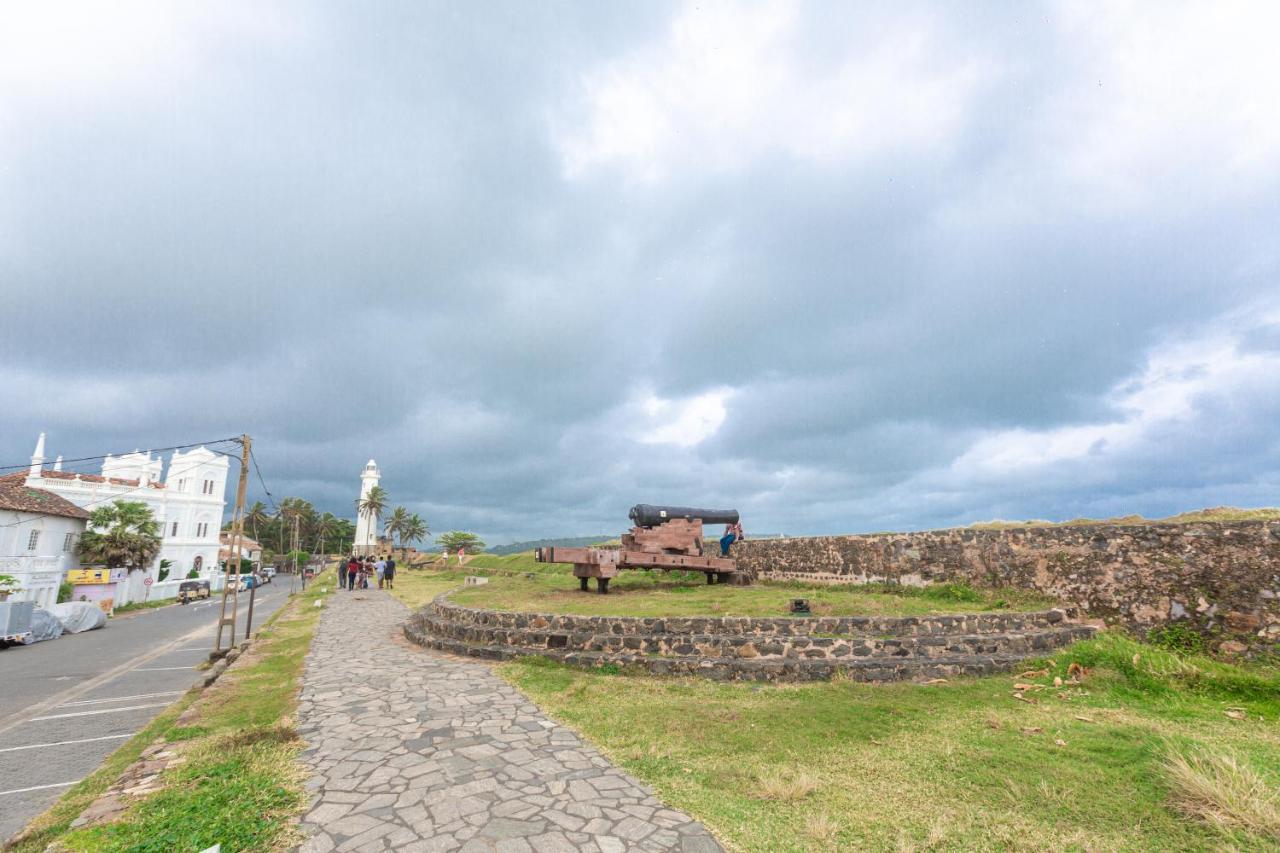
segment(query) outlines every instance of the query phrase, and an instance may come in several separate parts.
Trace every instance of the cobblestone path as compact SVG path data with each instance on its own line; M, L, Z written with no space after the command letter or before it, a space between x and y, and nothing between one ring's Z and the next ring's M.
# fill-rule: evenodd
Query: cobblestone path
M300 849L306 853L337 851L499 851L503 853L667 851L710 853L721 849L707 830L684 814L665 807L648 789L613 765L571 731L549 720L531 703L482 664L459 661L414 647L398 637L409 610L382 591L338 592L329 597L306 665L299 711L299 730L309 745L303 756L313 773L308 785L314 801L301 826L309 837Z

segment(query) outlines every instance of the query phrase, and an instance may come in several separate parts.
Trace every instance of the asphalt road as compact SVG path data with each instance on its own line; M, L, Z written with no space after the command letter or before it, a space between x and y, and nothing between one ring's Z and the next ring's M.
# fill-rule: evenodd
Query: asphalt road
M74 784L94 771L102 760L202 677L193 667L205 659L214 642L220 597L218 593L206 602L168 606L110 619L104 628L44 642L0 650L0 841L12 836ZM254 625L259 625L287 599L291 577L281 576L259 590L254 603ZM244 636L248 594L241 593L237 625L240 638Z

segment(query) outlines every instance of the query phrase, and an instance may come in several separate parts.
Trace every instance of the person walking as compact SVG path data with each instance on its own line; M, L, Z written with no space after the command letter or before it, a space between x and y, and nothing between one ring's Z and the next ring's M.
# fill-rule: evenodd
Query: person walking
M384 559L379 557L374 565L378 589L383 589L384 585L384 573L386 564Z
M389 554L385 562L383 574L387 590L394 589L394 579L396 568L396 564L393 555Z
M354 591L356 586L357 576L359 571L360 563L354 555L350 559L347 566L348 583L347 587L349 591Z

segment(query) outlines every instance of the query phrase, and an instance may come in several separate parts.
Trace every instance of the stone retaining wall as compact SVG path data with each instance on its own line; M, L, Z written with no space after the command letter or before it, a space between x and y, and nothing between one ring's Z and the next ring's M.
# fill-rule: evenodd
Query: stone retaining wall
M459 654L498 659L538 654L578 665L627 665L662 674L695 674L721 679L776 680L813 680L843 672L858 680L888 680L947 677L998 671L1092 635L1094 627L1073 622L1074 612L1060 609L1025 614L995 613L916 617L736 617L646 618L578 616L498 611L461 607L441 596L413 615L405 627L406 636L419 644Z
M919 585L957 580L979 586L1035 589L1082 608L1088 615L1106 618L1140 630L1180 621L1202 630L1264 646L1280 640L1280 521L1248 521L1177 524L1049 526L1005 529L953 529L913 533L751 540L734 545L734 555L744 579L799 580L822 583L890 582Z

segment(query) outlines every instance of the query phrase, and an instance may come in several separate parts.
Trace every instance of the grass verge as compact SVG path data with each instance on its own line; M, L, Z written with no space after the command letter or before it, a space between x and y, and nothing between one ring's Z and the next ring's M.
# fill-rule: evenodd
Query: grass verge
M118 606L113 608L112 617L128 613L158 608L177 603L177 598L172 599L162 599L134 602Z
M1280 850L1280 835L1271 821L1280 771L1280 677L1274 670L1236 666L1172 654L1110 633L1070 648L1025 673L931 685L868 685L844 681L796 685L717 684L709 681L606 674L528 659L502 665L500 672L547 711L582 732L616 761L655 788L666 801L706 822L731 849L747 851L878 849L915 850Z
M198 851L220 843L223 851L285 849L296 841L291 821L304 804L303 773L295 758L302 745L293 732L291 720L303 664L321 609L313 605L333 584L333 574L324 574L270 617L247 655L206 692L190 691L108 758L101 768L29 824L11 850L21 853L35 853L53 844L56 849L74 851ZM118 820L87 828L71 829L70 823L117 779L148 745L162 741L183 744L185 762L166 769L159 791L134 802Z

